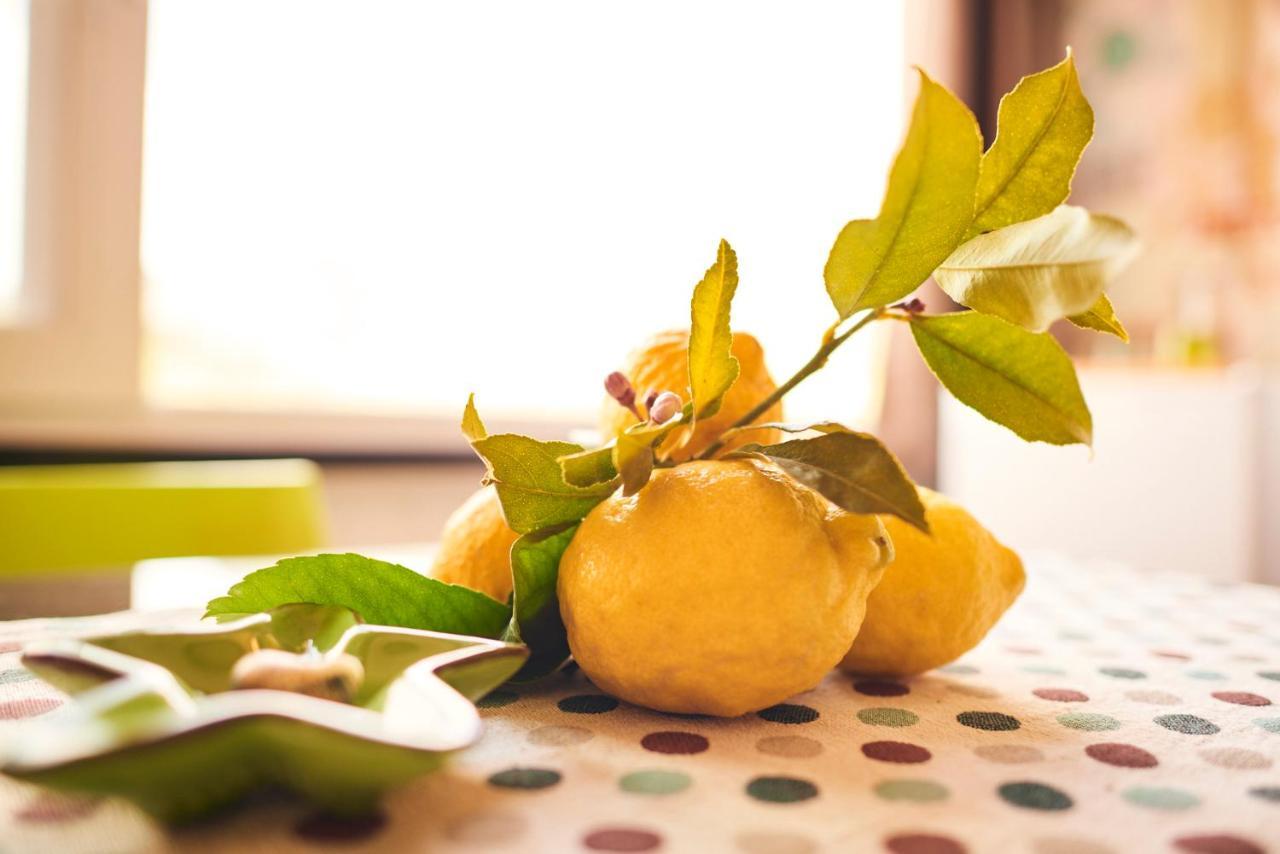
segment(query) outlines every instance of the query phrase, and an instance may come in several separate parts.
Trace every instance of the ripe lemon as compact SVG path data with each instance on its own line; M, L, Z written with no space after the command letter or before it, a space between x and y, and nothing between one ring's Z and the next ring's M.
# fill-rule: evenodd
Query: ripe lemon
M504 603L513 590L509 556L511 547L518 536L506 523L496 491L491 485L477 491L452 513L445 525L431 571L431 576L445 582L462 585L483 592Z
M559 564L558 597L573 657L596 686L624 700L661 711L735 716L770 706L817 685L848 649L863 618L868 593L878 581L893 551L880 520L841 511L766 462L698 461L656 470L646 487L630 498L616 494L593 509L583 522Z
M703 451L727 428L777 388L765 365L763 349L756 339L747 333L734 332L731 350L741 366L739 376L727 392L717 413L699 421L688 444L681 445L686 430L678 430L658 447L660 455L679 462L691 459ZM673 391L687 402L690 398L687 360L689 337L688 330L674 330L656 334L629 355L621 370L631 383L637 395L637 406L643 414L643 401L648 392ZM620 431L637 422L636 416L607 396L602 407L598 423L602 438L607 441ZM721 454L751 442L766 444L780 441L781 435L777 430L751 430L730 438ZM781 421L783 417L782 403L778 401L756 421Z
M868 600L866 617L853 645L839 666L850 672L883 675L913 675L949 663L977 645L1024 588L1025 576L1020 557L1001 543L960 505L923 487L919 491L932 532L932 537L893 517L882 518L893 541L896 556Z

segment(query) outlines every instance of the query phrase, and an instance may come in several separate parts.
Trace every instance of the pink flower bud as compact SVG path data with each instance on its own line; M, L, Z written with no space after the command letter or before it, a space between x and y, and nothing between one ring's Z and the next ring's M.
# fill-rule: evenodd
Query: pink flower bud
M667 391L658 395L649 410L650 421L658 424L664 423L679 414L683 406L683 402L677 394Z
M656 400L660 393L658 390L650 390L646 392L644 399L644 404L646 411L651 410Z
M606 392L621 405L640 417L635 408L636 394L631 384L624 374L616 371L611 373L606 377L604 385Z

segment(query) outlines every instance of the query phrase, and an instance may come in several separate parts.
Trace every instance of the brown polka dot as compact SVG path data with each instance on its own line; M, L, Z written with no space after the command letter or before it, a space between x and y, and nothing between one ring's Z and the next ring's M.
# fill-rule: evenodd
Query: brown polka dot
M449 825L446 829L446 836L453 841L470 845L494 845L506 843L519 837L525 830L527 821L518 814L498 812L484 812L462 818Z
M880 697L902 696L908 694L910 690L908 686L898 681L881 679L865 679L856 681L853 686L855 691L864 695Z
M379 812L361 816L340 816L325 812L317 812L303 818L294 826L294 831L297 836L312 842L353 842L370 838L382 830L386 823L386 816Z
M1029 745L1013 744L980 745L974 749L975 754L988 761L1004 764L1020 764L1040 761L1044 759L1043 753L1038 749Z
M693 733L678 731L661 731L647 734L641 739L641 745L646 749L653 752L668 754L696 754L706 751L709 747L709 742L704 736Z
M1226 835L1202 835L1200 836L1183 836L1174 840L1174 846L1180 850L1197 854L1265 854L1265 849L1245 839L1239 837Z
M1042 699L1058 702L1085 702L1090 699L1087 695L1079 691L1068 689L1043 688L1033 690L1034 695Z
M98 798L72 796L47 792L39 795L31 802L16 813L16 817L19 821L33 823L59 823L77 820L89 816L98 809L100 802Z
M565 746L583 743L591 739L594 735L591 731L581 727L558 725L546 725L531 730L526 737L531 744L542 746Z
M894 854L965 854L967 849L960 843L949 837L933 834L912 833L894 835L885 840L885 848Z
M885 762L909 764L921 763L927 761L931 758L931 753L926 748L909 743L893 741L876 741L863 744L861 748L864 755L871 759Z
M1125 693L1127 698L1136 702L1157 705L1177 705L1182 701L1178 696L1168 692L1156 690L1132 690Z
M0 703L0 720L11 720L31 717L45 713L57 708L62 705L62 700L48 697L32 697Z
M1085 750L1086 754L1097 761L1118 767L1135 768L1146 768L1155 767L1159 762L1154 755L1142 748L1132 745L1120 743L1101 743L1087 746Z
M1271 759L1259 752L1238 748L1223 747L1206 749L1200 752L1201 757L1209 763L1222 768L1241 770L1263 770L1271 767L1272 763Z
M590 850L624 852L650 851L659 847L663 841L659 835L648 830L633 828L601 828L589 833L583 839L584 846Z
M756 749L762 753L775 756L791 758L810 758L820 755L823 750L823 745L817 740L802 736L775 736L762 738L756 743Z
M1158 657L1182 661L1191 661L1191 656L1185 653L1163 650L1153 650L1152 654Z
M1255 694L1247 692L1225 692L1214 692L1212 695L1214 698L1227 703L1246 706L1264 706L1271 705L1271 701L1265 697Z
M797 834L777 832L751 832L738 835L735 840L738 848L747 854L810 854L818 849L816 843L805 837Z

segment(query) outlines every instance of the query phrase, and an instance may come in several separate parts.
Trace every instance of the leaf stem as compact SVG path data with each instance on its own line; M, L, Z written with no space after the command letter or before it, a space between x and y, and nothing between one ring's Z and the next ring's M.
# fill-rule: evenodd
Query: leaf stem
M843 333L836 334L840 322L835 323L824 333L821 346L811 359L790 378L748 412L727 428L725 432L699 455L697 459L710 459L722 448L728 431L744 427L753 423L779 400L809 376L824 366L832 353L851 336L872 322L888 314L887 309L881 307L867 313Z

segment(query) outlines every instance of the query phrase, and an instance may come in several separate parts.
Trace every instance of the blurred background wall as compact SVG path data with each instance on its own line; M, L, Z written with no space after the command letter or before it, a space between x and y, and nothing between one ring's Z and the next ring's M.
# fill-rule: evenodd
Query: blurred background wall
M687 294L721 235L732 240L743 261L734 325L762 338L774 374L786 376L807 358L830 319L820 272L832 239L845 220L874 213L914 89L909 63L924 65L971 104L990 142L1000 94L1073 47L1098 128L1075 182L1076 201L1125 218L1142 234L1145 251L1112 292L1132 345L1072 329L1054 330L1077 356L1098 429L1096 451L1026 446L940 396L907 340L869 334L788 400L790 418L829 417L880 431L919 479L955 493L1010 543L1220 576L1280 581L1280 397L1280 284L1275 273L1279 3L1270 0L914 0L868 4L656 3L637 10L585 2L441 4L343 0L0 0L0 461L7 463L305 455L323 463L334 544L427 541L480 477L454 425L470 390L493 426L555 437L592 424L601 378L650 332L686 323ZM947 306L939 291L926 291L931 310Z

